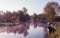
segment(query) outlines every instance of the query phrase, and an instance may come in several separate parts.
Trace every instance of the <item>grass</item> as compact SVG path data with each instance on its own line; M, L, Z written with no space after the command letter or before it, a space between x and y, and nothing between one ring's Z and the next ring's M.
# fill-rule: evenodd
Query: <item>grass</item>
M55 23L54 27L55 26L56 27L56 31L51 33L51 34L48 35L48 38L60 38L60 23Z

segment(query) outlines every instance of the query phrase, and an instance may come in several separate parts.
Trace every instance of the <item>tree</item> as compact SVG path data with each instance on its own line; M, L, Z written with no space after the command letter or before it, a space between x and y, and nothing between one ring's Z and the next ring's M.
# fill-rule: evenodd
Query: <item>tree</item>
M33 16L33 21L36 22L38 17L38 16L35 12Z
M59 6L57 2L48 2L44 9L45 12L47 16L48 20L50 20L54 18L56 14L56 10L57 6Z
M19 22L21 22L25 19L23 19L24 17L23 11L19 10L18 11Z
M27 10L24 6L23 10L18 10L19 15L18 13L19 19L19 21L22 22L26 22L31 19L30 18L30 17L28 13L27 14Z
M27 10L24 6L23 9L24 15L27 14Z

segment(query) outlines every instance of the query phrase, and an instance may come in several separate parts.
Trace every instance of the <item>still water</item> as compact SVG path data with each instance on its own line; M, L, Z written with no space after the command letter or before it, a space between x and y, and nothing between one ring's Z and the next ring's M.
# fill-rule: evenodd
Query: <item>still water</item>
M45 28L41 26L39 26L40 25L35 23L35 24L28 24L28 23L23 23L23 24L20 24L16 26L0 26L0 38L47 38L45 37ZM36 25L35 24L36 24Z

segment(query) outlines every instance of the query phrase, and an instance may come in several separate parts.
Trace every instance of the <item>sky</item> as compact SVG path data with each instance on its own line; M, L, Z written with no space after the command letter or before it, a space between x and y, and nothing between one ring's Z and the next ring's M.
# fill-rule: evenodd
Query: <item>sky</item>
M0 0L0 11L3 10L3 11L10 10L8 11L12 11L16 10L15 11L24 9L22 8L25 7L29 10L28 11L27 13L31 15L33 15L33 13L39 14L43 13L43 9L48 2L55 1L59 3L60 5L60 0Z

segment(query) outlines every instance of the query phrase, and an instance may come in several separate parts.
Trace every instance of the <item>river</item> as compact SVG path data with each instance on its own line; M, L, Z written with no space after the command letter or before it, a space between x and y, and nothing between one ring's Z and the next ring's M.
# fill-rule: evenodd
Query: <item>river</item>
M45 28L40 26L35 26L37 25L34 26L33 24L23 23L25 24L21 24L16 26L1 26L0 29L0 38L46 38L45 33Z

